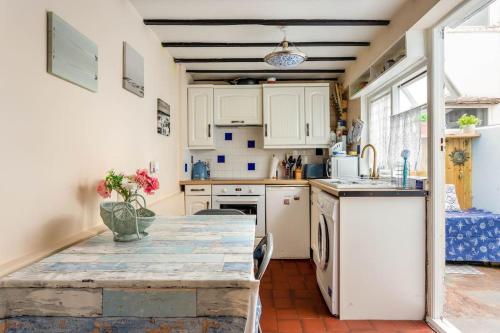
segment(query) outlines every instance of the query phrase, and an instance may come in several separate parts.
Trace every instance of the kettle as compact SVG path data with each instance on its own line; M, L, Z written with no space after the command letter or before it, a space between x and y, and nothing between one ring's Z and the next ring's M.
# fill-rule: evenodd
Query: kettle
M210 178L209 177L209 172L208 165L207 163L200 160L194 164L192 168L192 179L202 180Z

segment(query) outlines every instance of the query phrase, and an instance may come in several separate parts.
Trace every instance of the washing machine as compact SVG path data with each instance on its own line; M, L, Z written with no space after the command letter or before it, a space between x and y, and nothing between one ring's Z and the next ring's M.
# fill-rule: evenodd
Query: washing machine
M338 311L339 289L338 285L339 257L339 201L336 197L324 192L320 192L317 199L319 212L317 219L318 226L317 249L313 259L316 265L316 274L318 285L325 301L330 311L334 315L338 315Z

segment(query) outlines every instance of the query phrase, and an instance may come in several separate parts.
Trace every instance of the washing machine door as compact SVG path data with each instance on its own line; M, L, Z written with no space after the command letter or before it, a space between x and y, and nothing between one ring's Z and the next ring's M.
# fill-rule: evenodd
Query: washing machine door
M318 268L325 271L328 265L330 248L329 239L329 232L327 223L324 214L321 214L319 223L318 232L318 258L317 262Z

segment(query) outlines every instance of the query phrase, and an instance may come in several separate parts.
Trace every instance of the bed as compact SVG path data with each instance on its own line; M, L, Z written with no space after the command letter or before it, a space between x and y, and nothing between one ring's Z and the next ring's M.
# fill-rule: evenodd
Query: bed
M450 211L446 212L446 261L463 261L472 262L476 261L483 262L500 262L500 214L496 214L479 209L473 208L467 211Z

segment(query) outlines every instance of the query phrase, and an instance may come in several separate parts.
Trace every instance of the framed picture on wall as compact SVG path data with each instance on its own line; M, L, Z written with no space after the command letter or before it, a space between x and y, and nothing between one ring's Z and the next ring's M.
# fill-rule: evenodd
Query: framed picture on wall
M170 105L159 98L157 100L157 133L166 136L170 136Z
M144 97L144 60L142 56L126 42L123 42L123 88L135 94L140 97Z

